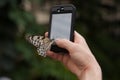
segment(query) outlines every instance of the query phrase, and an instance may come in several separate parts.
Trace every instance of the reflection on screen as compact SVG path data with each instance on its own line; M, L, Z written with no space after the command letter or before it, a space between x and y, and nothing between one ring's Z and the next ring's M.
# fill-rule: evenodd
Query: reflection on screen
M64 38L70 40L70 33L71 29L70 31L71 27L71 19L72 13L66 13L62 14L53 14L52 17L51 29L51 33L50 38L53 39L60 38Z

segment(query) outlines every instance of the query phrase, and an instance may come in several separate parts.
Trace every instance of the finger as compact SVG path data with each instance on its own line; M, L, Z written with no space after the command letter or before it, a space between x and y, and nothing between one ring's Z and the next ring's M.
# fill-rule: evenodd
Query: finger
M45 37L48 37L48 32L46 32L45 35Z
M48 51L47 54L48 56L54 59L62 62L63 55L58 54L51 51Z
M74 39L75 43L84 43L85 41L84 37L77 32L75 30L74 35L75 35Z
M68 55L64 55L62 59L62 61L67 67L68 60L69 62L70 56Z
M62 48L67 49L70 53L73 48L74 48L74 44L70 41L66 39L58 39L55 41L57 45L58 46Z

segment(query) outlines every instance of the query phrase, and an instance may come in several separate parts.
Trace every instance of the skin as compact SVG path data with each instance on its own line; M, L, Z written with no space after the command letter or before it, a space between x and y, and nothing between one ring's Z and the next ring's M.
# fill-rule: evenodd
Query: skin
M55 40L56 43L59 47L67 49L69 52L69 53L64 55L58 54L55 53L51 51L47 51L47 55L50 57L63 63L65 66L66 67L73 73L78 77L78 80L102 80L102 74L101 69L97 61L92 53L89 48L85 40L79 33L75 32L74 34L75 38L74 36L74 42L68 41L70 40L63 39L59 39ZM45 35L47 38L48 34L48 33L46 33Z

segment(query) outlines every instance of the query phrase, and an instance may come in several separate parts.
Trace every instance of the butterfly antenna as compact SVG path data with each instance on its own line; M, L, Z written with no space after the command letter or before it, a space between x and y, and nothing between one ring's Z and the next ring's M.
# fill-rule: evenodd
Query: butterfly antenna
M26 33L25 38L29 43L30 41L29 40L30 36L31 35L27 34Z

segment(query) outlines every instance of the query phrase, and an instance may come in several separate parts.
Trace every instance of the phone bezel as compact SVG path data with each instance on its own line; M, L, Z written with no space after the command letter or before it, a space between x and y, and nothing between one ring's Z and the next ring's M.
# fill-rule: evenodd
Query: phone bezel
M75 19L76 9L74 5L70 4L65 4L63 5L58 5L54 6L51 8L50 17L50 23L48 24L50 24L48 36L50 39L51 33L51 29L52 25L51 27L52 19L52 15L55 14L61 14L68 13L72 13L71 20L71 26L70 27L71 29L69 37L70 35L70 41L74 42L74 23ZM58 13L58 9L62 9L60 8L64 8L64 10L62 10L59 12ZM63 52L66 52L64 49ZM56 49L57 49L57 48L56 47Z

